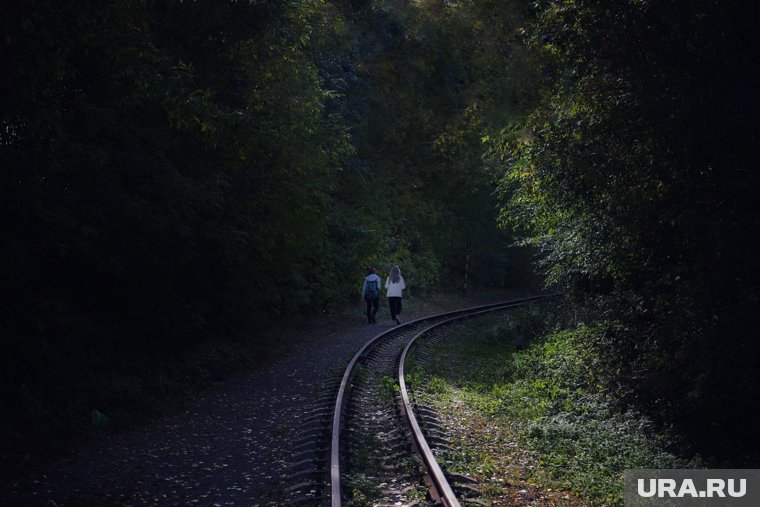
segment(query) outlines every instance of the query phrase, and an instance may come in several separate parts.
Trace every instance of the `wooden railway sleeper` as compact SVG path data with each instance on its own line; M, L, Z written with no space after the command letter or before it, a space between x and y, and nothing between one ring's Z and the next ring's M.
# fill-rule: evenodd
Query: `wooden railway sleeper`
M311 469L320 470L324 470L324 465L327 461L326 457L322 458L304 459L289 465L287 469L294 471L302 471Z
M451 442L449 439L445 438L435 435L430 435L426 440L431 443L435 444L437 446L445 446L449 448L451 448Z
M298 483L288 487L284 491L289 494L298 493L302 491L307 488L310 490L315 488L315 486L324 485L317 481L305 481Z
M302 440L316 436L322 435L326 437L326 428L322 426L310 429L301 433L301 437L298 441Z
M452 481L464 484L478 484L478 481L475 479L465 475L457 473L448 473L447 475Z
M310 455L314 459L318 459L324 457L328 454L330 450L328 447L317 449L312 449L295 453L291 457L292 460L297 462L306 459L310 459L306 457Z
M445 428L437 422L430 420L424 417L421 422L422 422L422 426L425 431L434 431L445 434L446 432Z
M317 480L324 477L324 469L319 469L317 470L302 470L286 476L285 478L288 482L303 478L313 478Z
M440 440L444 440L450 442L448 433L442 430L434 428L428 428L423 431L430 441L431 438L436 438Z
M306 422L313 420L328 420L332 414L331 407L320 407L319 409L312 412L310 414L303 418L303 421Z
M318 446L323 446L329 441L327 433L321 437L323 438L315 437L311 437L303 439L298 440L293 449L297 452L318 448Z
M453 483L452 488L456 492L458 496L466 497L470 497L481 496L483 492L481 488L477 485L469 484Z

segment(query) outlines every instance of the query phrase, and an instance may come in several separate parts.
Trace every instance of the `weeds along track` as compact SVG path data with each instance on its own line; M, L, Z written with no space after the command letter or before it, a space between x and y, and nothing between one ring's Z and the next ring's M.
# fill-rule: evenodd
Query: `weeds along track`
M503 309L513 308L545 299L552 296L536 296L528 298L454 311L422 318L393 328L372 338L351 359L341 378L323 388L322 393L305 412L301 438L296 444L289 482L283 497L288 505L329 505L333 507L363 505L460 505L456 495L468 492L467 478L456 477L454 490L436 461L433 452L447 449L447 441L437 424L434 413L423 406L415 407L406 388L404 361L418 341L439 340L448 324Z
M406 345L419 330L420 324L394 333L367 353L355 371L341 430L341 496L355 500L347 503L369 503L373 505L407 505L423 501L426 497L426 490L421 480L419 464L411 451L404 421L399 417L396 396L398 385L394 376L399 356ZM341 504L333 501L333 505Z

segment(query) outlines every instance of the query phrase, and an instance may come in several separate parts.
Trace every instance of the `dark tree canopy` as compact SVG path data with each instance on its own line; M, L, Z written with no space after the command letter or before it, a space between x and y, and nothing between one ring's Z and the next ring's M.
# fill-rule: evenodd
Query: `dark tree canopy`
M5 5L0 23L0 167L0 275L5 304L0 307L1 429L10 434L68 429L96 406L106 409L135 394L117 381L119 373L162 362L197 348L243 339L257 343L256 326L310 312L328 312L355 301L365 267L401 264L412 294L462 286L467 255L469 281L480 286L513 286L531 279L526 251L512 247L517 233L539 254L548 285L561 288L588 328L598 384L704 444L716 433L722 435L703 451L737 458L758 414L750 400L760 396L758 324L758 152L760 12L753 2L737 0L563 0L528 2L487 0L364 0L91 2L32 0Z
M757 34L759 11L752 2L674 1L615 2L569 1L540 3L533 44L550 58L547 98L532 114L524 129L505 136L499 152L508 167L504 190L514 189L503 220L526 229L532 242L541 247L551 282L564 287L591 309L591 321L600 326L593 346L605 367L599 371L606 380L629 388L641 405L712 444L707 452L743 452L750 435L746 421L757 417L757 408L746 401L759 396L756 374L760 365L757 293L760 280L753 239L758 233L758 136L760 44Z
M489 56L483 44L505 45L521 12L483 24L488 3L456 6L439 3L280 1L57 2L38 0L5 6L2 22L0 209L7 225L0 232L0 275L6 303L0 309L0 372L4 410L0 424L10 432L64 428L73 420L86 421L91 407L107 409L129 393L109 382L120 373L168 359L199 346L249 337L253 327L286 316L332 310L354 300L366 265L402 265L412 293L462 285L465 254L471 252L470 279L483 286L513 283L520 271L508 256L509 236L496 228L492 176L480 161L483 113L510 89L492 93L483 84L488 58L500 61L505 73L511 64L507 53ZM470 35L488 31L488 40Z

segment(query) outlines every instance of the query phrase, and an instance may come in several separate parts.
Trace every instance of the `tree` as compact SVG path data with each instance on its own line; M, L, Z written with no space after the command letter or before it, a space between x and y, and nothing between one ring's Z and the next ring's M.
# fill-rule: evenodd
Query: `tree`
M740 442L745 442L744 420L756 413L740 400L759 390L753 371L759 366L760 348L756 339L758 272L753 249L745 239L757 233L757 209L752 197L758 186L757 171L748 170L756 159L756 90L747 85L758 77L757 42L751 35L759 13L746 2L672 2L618 2L568 1L539 3L539 20L532 33L534 47L551 62L546 69L548 101L533 112L524 130L513 130L501 138L500 152L509 173L502 184L509 201L503 212L504 221L524 227L531 241L542 249L549 282L563 287L594 309L595 318L607 329L592 345L607 364L606 381L626 386L645 408L655 404L661 417L693 435L708 452L738 455ZM731 386L742 385L741 395Z

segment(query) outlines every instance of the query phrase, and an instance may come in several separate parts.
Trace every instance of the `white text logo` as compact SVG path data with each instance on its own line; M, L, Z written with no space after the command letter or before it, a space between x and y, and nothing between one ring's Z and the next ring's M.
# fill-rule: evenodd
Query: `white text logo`
M728 497L739 498L746 495L746 479L706 479L706 489L698 490L692 479L683 479L680 484L674 479L642 479L638 478L638 495L645 498L655 497L662 498L666 497L675 498L723 498Z

